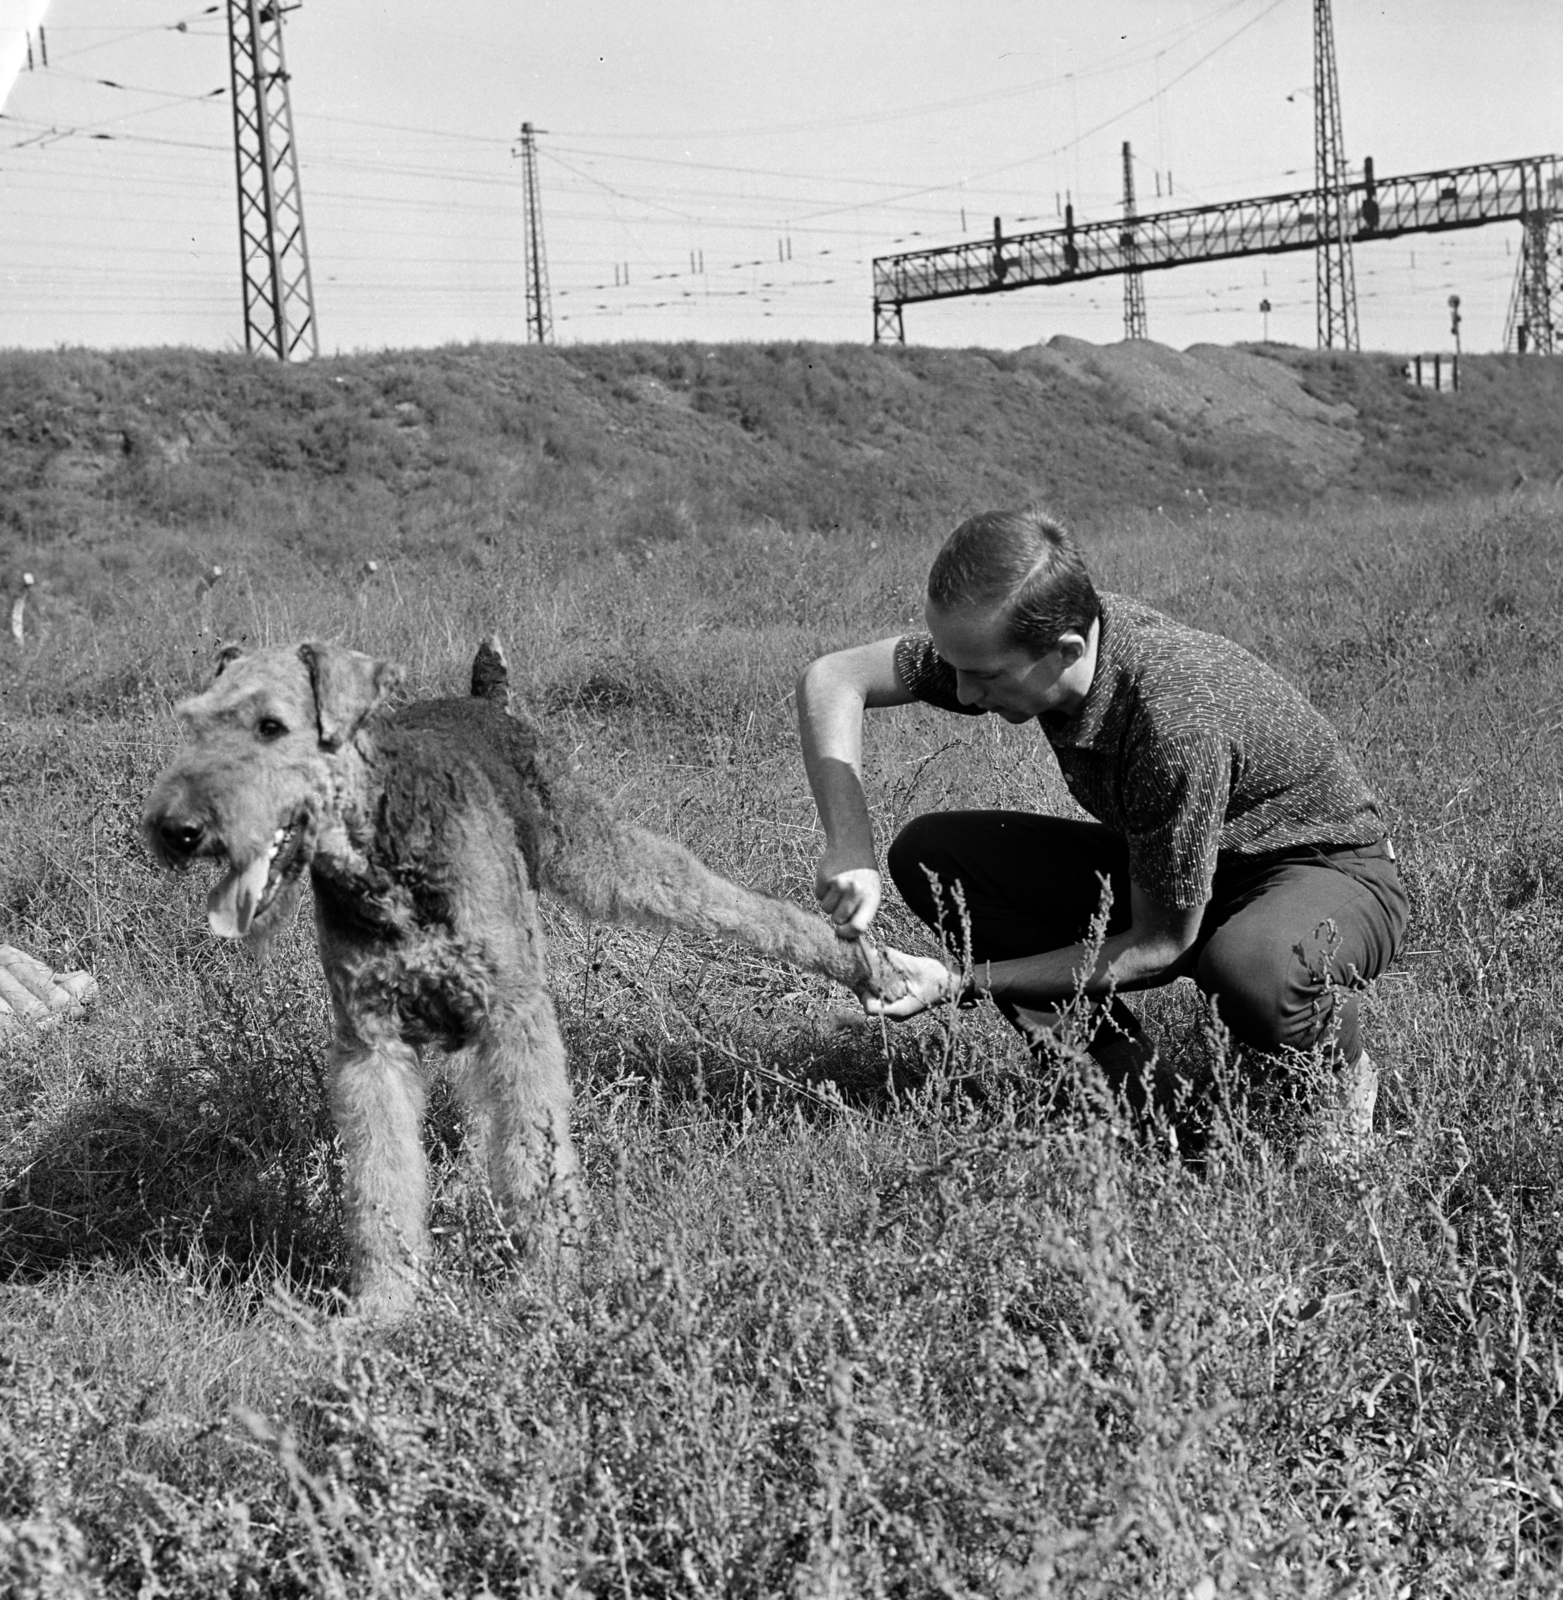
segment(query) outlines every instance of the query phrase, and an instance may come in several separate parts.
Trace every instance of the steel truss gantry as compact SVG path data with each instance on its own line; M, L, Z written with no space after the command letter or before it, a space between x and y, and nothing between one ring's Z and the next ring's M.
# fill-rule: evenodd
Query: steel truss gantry
M1329 226L1320 216L1316 189L1138 216L1127 248L1123 220L1075 224L1072 205L1065 205L1065 227L1005 236L995 218L994 238L876 258L873 263L875 343L891 335L904 343L903 309L906 305L1038 286L1074 283L1125 272L1159 270L1199 262L1318 249ZM1361 178L1343 186L1351 239L1361 243L1407 235L1469 228L1530 217L1540 198L1563 190L1563 155L1544 156L1378 179L1368 158Z
M227 7L246 349L271 353L284 363L298 355L319 355L318 338L282 32L283 7L275 0L228 0Z

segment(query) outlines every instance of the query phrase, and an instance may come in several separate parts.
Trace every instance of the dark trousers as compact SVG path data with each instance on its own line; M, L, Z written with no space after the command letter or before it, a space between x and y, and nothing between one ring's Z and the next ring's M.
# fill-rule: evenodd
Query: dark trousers
M1221 1020L1240 1043L1264 1054L1329 1045L1338 1061L1353 1062L1362 1049L1356 991L1388 966L1404 934L1409 906L1385 843L1370 846L1296 850L1257 859L1223 853L1195 945L1156 984L1187 975L1216 1002ZM1127 849L1124 839L1098 824L1020 812L957 811L926 814L904 827L888 851L889 873L907 904L960 955L962 922L953 890L959 884L970 929L972 964L1025 957L1085 940L1101 902L1103 877L1112 887L1107 933L1125 932L1132 923Z

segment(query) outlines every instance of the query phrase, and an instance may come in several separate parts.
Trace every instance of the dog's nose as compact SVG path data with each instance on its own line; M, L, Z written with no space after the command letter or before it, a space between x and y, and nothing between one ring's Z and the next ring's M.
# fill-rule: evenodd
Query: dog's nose
M205 830L200 823L167 818L158 824L159 837L169 854L178 857L188 857L200 846Z

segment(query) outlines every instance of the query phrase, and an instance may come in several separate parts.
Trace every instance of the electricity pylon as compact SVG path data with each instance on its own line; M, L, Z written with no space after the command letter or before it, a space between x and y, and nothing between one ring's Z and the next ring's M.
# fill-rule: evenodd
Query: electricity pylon
M1137 266L1137 250L1134 223L1136 208L1133 179L1131 145L1125 140L1122 145L1124 226L1121 237L1124 260L1124 327L1126 340L1149 338L1142 275Z
M1321 241L1316 251L1316 296L1317 342L1320 349L1359 350L1358 319L1350 238L1351 232L1336 60L1330 0L1314 0L1313 15L1316 190Z
M285 362L299 355L318 355L319 347L282 32L283 7L275 0L229 0L227 5L246 349L270 353Z
M1524 174L1525 202L1520 259L1506 321L1504 347L1508 352L1546 354L1563 353L1563 193L1555 176L1549 184L1539 162L1532 173Z
M521 130L520 156L523 162L525 225L525 281L527 342L544 344L552 341L553 331L545 247L543 242L540 191L537 172L535 130L530 122L523 122Z

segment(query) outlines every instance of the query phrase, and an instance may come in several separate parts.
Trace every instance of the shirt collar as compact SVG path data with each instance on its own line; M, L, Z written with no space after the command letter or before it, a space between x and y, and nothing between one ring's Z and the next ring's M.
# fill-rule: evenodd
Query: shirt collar
M1119 697L1119 691L1130 675L1131 667L1125 628L1115 618L1117 602L1114 596L1102 595L1095 671L1084 701L1073 714L1045 713L1038 720L1051 743L1056 746L1091 748L1107 730L1110 715Z

